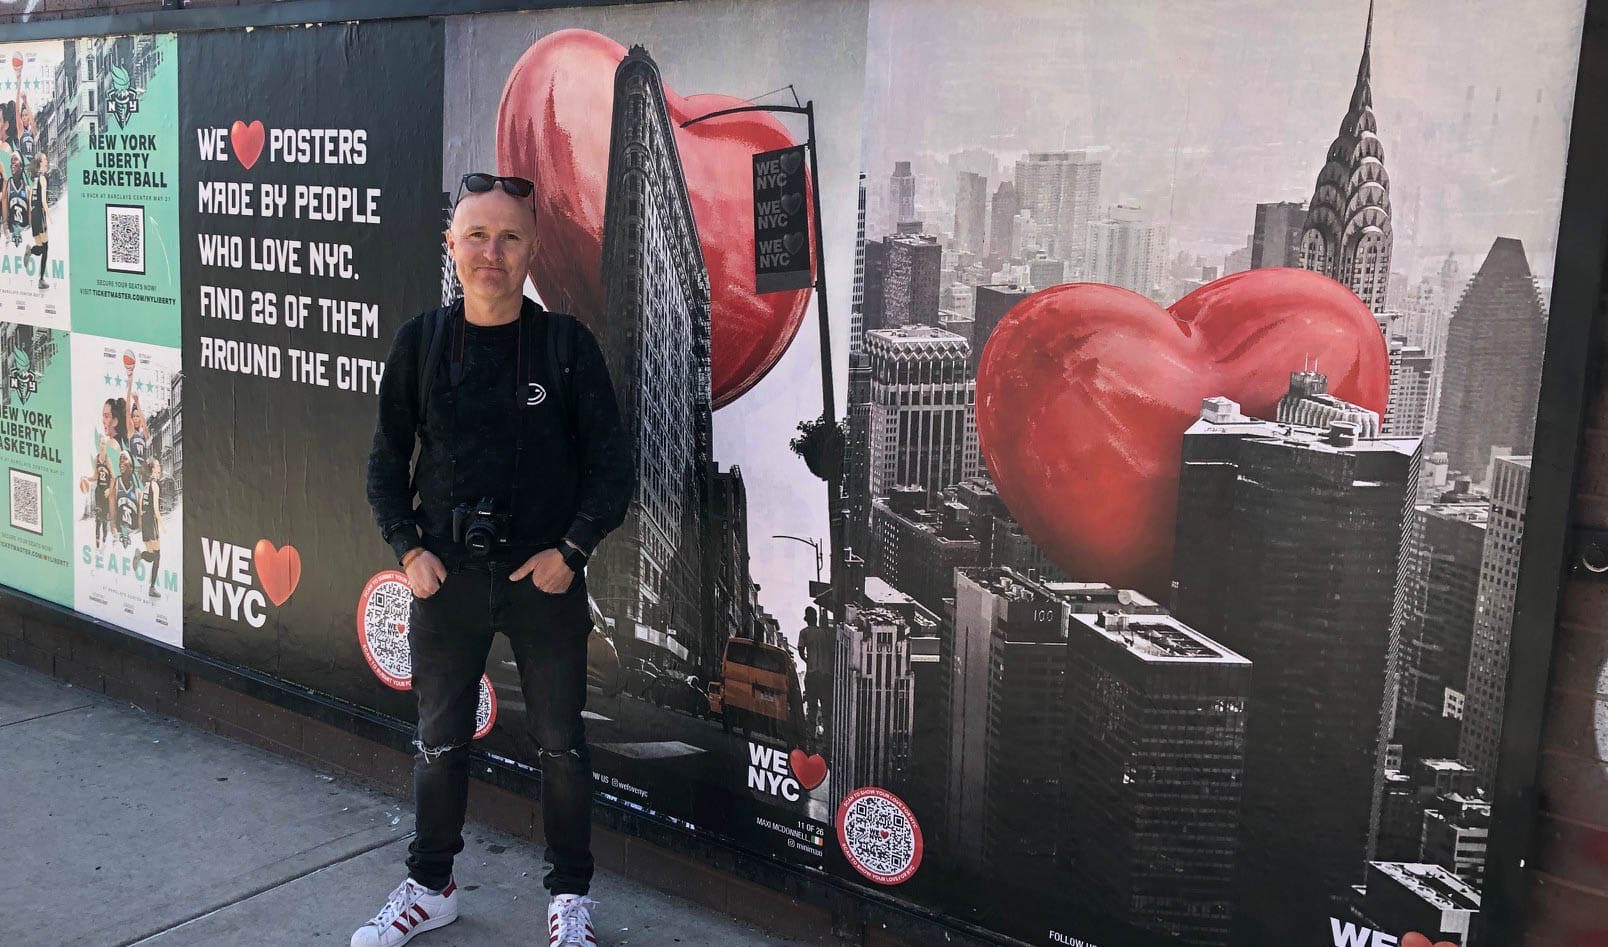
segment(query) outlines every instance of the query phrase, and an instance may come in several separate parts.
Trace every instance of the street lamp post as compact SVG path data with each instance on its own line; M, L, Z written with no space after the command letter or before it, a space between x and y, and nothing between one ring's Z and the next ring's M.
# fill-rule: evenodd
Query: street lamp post
M833 439L829 453L835 458L842 453L834 443L838 429L833 381L830 323L829 319L824 248L813 100L809 100L802 105L748 105L719 110L684 121L679 127L684 128L721 116L758 111L803 114L807 120L807 137L805 145L808 152L812 203L816 278L814 286L818 319L823 406L823 422L827 425L826 436ZM841 461L834 459L828 466L825 478L828 489L829 532L832 549L832 611L836 619L841 620L846 580L843 567L844 523L841 495ZM818 584L820 551L817 546Z
M815 556L816 581L820 583L822 566L822 554L819 540L783 534L773 534L771 538L778 538L794 540L809 545L814 550Z

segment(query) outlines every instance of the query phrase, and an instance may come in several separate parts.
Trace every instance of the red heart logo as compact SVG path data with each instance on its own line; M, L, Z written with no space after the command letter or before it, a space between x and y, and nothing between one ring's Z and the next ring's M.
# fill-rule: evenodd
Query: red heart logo
M230 147L237 159L245 169L250 170L259 159L265 140L265 130L261 120L255 120L248 125L237 119L232 125L230 131Z
M537 252L530 271L531 280L549 307L574 313L597 327L604 310L601 258L615 71L627 52L617 41L591 31L572 29L546 35L529 48L514 66L504 88L498 114L497 157L499 173L529 177L536 185ZM709 94L681 97L666 86L664 91L708 273L711 298L712 397L715 408L726 405L756 384L780 359L797 332L810 296L809 289L759 295L755 290L752 154L794 145L793 137L777 119L763 111L727 116L682 129L679 123L720 109L749 104L731 96Z
M296 591L301 575L301 562L298 550L290 544L278 549L268 539L260 539L255 545L253 552L254 566L265 593L275 606L281 606Z
M789 755L789 765L794 776L805 790L813 790L823 782L827 774L827 763L819 754L807 755L800 749L793 749Z
M1428 936L1418 932L1409 932L1401 937L1399 941L1399 947L1458 947L1456 945L1446 941L1436 942L1432 944Z
M1293 269L1259 269L1226 276L1189 294L1166 310L1134 292L1102 284L1065 284L1036 293L1012 307L987 341L977 376L977 424L986 465L1011 513L1048 556L1072 576L1166 597L1170 578L1183 433L1199 416L1203 399L1221 395L1237 401L1246 415L1272 419L1293 372L1315 362L1337 397L1383 413L1389 386L1388 354L1380 331L1367 306L1343 285L1313 272Z

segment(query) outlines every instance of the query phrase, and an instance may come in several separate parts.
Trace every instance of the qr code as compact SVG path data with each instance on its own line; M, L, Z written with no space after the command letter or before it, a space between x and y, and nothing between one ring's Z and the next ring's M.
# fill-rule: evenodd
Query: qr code
M479 687L474 738L478 740L489 734L496 717L496 706L495 695L489 677L483 675Z
M119 205L106 205L106 215L107 271L144 274L146 270L145 259L145 212L143 206Z
M898 884L909 878L919 864L923 847L919 830L908 807L890 793L874 788L855 791L845 800L839 815L840 842L850 863L866 877L883 884Z
M359 619L360 645L371 668L383 684L396 689L405 690L411 687L411 657L409 648L408 633L412 595L406 584L396 577L401 573L382 573L373 579L360 600Z
M42 535L42 479L38 475L10 468L10 523L12 527Z

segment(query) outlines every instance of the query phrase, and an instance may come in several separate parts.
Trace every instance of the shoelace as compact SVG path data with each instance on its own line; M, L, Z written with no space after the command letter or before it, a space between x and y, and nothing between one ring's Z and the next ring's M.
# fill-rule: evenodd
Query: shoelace
M384 928L398 919L406 909L416 902L418 895L415 890L422 893L423 889L418 889L409 878L394 890L386 904L370 923L374 926Z
M560 901L556 909L557 920L556 943L560 947L566 947L571 944L586 945L587 925L590 920L589 911L597 902L584 897Z

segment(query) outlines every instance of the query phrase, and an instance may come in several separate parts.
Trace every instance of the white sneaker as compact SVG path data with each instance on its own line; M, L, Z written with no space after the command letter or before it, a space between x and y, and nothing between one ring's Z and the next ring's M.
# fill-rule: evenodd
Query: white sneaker
M548 912L549 934L549 947L593 947L597 944L590 915L590 909L598 903L581 895L565 894L551 898Z
M410 877L394 890L385 905L375 917L353 934L350 943L351 947L399 947L420 933L445 926L458 918L457 893L455 882L451 882L438 894L429 891Z

